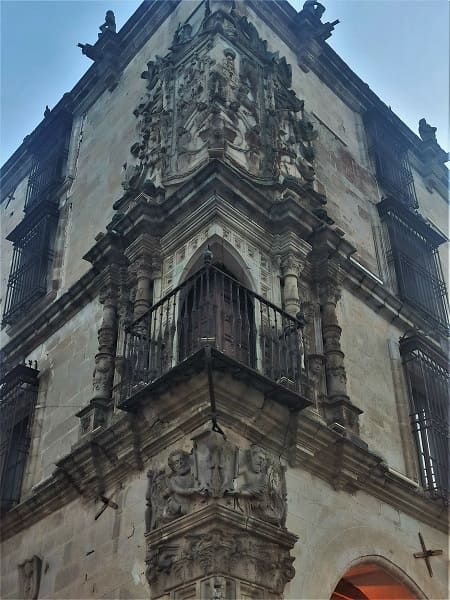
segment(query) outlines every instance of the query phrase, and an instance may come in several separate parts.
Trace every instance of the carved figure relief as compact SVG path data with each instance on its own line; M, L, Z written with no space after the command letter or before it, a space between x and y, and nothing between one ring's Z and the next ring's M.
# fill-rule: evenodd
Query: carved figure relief
M240 483L235 493L239 508L264 520L277 525L285 526L286 514L285 468L271 459L261 447L255 445L243 453L245 457L242 464Z
M42 560L36 555L19 565L19 582L20 598L27 600L34 600L38 598L42 566Z
M259 446L252 446L249 450L240 450L222 436L213 432L208 432L195 439L192 454L182 450L174 450L168 457L168 469L157 472L149 471L148 478L146 521L146 530L150 531L187 514L213 500L217 500L246 514L254 516L278 526L284 527L286 515L285 467L281 465Z
M219 433L207 430L194 438L192 451L177 449L171 452L164 470L149 472L146 519L147 565L146 577L149 583L152 597L160 597L169 590L179 589L181 595L188 582L201 580L200 597L206 599L235 597L238 583L259 590L259 596L265 596L264 590L280 595L287 582L294 576L293 559L289 552L297 538L285 529L286 499L285 467L263 447L255 444L243 450Z
M233 162L254 177L270 179L284 177L294 178L309 185L314 177L314 152L312 144L316 134L304 111L304 104L292 89L292 71L285 59L267 49L267 42L261 39L255 26L244 16L239 15L232 3L222 3L213 11L206 5L203 21L195 28L188 22L179 25L169 52L165 57L154 56L141 77L146 80L146 91L134 113L137 119L138 140L130 148L131 157L124 166L123 188L128 192L139 191L181 180L210 159L215 157Z

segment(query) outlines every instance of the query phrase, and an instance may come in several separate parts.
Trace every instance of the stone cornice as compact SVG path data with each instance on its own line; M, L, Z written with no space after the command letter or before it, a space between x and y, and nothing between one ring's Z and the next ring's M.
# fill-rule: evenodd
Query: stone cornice
M180 383L175 395L171 390L156 397L147 397L137 414L117 414L117 420L106 430L96 429L56 465L56 469L50 477L34 487L30 496L3 516L2 539L11 537L78 497L84 502L93 502L98 495L117 486L134 472L139 472L166 448L172 446L197 429L210 427L210 409L207 377L205 372L191 375L190 379ZM255 383L249 380L248 384L237 381L225 372L214 370L218 414L221 425L242 434L252 443L263 443L266 448L290 460L291 468L304 469L327 482L334 488L352 494L364 492L437 529L446 532L447 509L443 504L431 500L420 490L419 485L391 469L379 456L342 434L329 428L320 419L304 413L299 414L294 456L286 444L288 426L292 417L290 411L275 400L263 400L263 396L255 391ZM105 457L100 471L96 457L96 447Z
M156 200L142 194L130 205L125 214L117 214L108 229L119 232L124 238L127 245L143 232L151 232L162 237L184 218L201 209L202 205L208 197L225 198L233 206L239 209L242 215L255 221L268 231L279 233L293 227L299 236L308 239L316 229L322 227L323 222L306 207L317 204L317 200L313 192L304 191L301 196L285 186L272 184L262 185L241 176L237 170L219 160L213 160L164 200Z
M343 283L344 287L353 294L360 298L374 310L390 322L396 325L401 331L405 332L419 328L435 338L440 333L433 329L429 322L417 311L406 303L401 300L386 288L383 283L354 261L347 260L340 263L345 273L345 277Z
M249 531L264 539L268 543L273 542L275 535L280 546L284 547L288 549L292 548L298 538L294 535L285 530L248 515L241 514L225 506L215 504L211 504L200 510L192 513L174 521L162 529L146 534L147 542L152 545L156 544L162 541L169 544L172 538L181 536L190 533L201 525L205 525L209 521L214 521L215 525L223 525L227 530L234 527Z

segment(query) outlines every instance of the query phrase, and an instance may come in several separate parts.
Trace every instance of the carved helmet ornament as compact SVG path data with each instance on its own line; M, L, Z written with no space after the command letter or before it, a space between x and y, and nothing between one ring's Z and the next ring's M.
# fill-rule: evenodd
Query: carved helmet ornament
M207 3L203 21L194 29L190 23L179 24L169 52L165 57L154 56L141 76L146 82L145 92L134 112L137 122L138 137L130 150L131 156L125 165L123 188L129 192L147 191L180 182L213 158L222 159L254 179L264 182L290 177L309 187L314 177L314 151L312 143L317 134L305 116L303 103L292 89L292 71L285 58L267 50L267 42L261 39L254 25L244 16L240 16L234 7L212 11Z

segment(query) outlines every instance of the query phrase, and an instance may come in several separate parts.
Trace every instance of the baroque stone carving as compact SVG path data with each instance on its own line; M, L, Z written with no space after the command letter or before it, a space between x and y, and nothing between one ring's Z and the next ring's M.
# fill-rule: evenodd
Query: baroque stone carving
M19 565L19 592L20 598L27 600L34 600L38 598L42 566L42 560L36 555Z
M269 596L282 594L286 583L292 579L295 573L293 565L294 558L288 553L297 539L293 535L269 525L262 531L256 523L249 521L243 514L233 517L229 508L223 509L215 505L202 508L199 512L186 517L182 528L174 527L165 529L164 533L157 531L147 534L146 576L149 583L152 598L160 597L170 589L180 589L191 581L210 577L210 582L205 589L201 588L201 598L235 597L222 594L227 590L231 591L236 588L236 583L258 586L262 598L269 591Z
M151 469L148 474L146 521L146 530L150 531L183 516L208 503L216 501L232 507L243 514L251 515L278 526L284 527L286 516L286 498L285 467L281 465L262 448L255 445L246 450L240 450L219 434L208 432L195 440L192 454L180 449L174 450L169 456L168 461L169 473L166 469L155 472Z
M314 178L314 150L312 144L317 134L304 112L304 104L292 89L292 71L285 58L267 50L267 42L261 39L254 25L244 16L238 15L232 4L220 3L213 11L207 3L203 20L195 30L189 22L178 25L169 53L164 57L154 56L141 76L146 80L146 91L134 113L137 119L138 140L130 148L131 157L124 166L123 186L126 192L148 191L179 180L191 173L211 158L218 157L235 163L254 177L270 179L284 177L293 178L308 185Z
M103 34L106 31L110 31L114 33L116 33L116 25L114 12L112 10L108 10L106 13L105 17L105 21L99 28L101 33L99 35Z
M432 126L428 124L425 118L421 118L419 121L419 134L423 142L434 144L437 144L437 140L436 135L437 128Z

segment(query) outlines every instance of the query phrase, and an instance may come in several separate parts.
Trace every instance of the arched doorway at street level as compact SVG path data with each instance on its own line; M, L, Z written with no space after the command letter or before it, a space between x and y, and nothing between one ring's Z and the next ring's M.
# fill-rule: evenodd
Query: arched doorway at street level
M418 595L411 590L400 578L396 577L388 570L377 564L372 562L364 562L356 565L350 568L342 577L336 587L332 595L330 600L416 600L424 595Z

